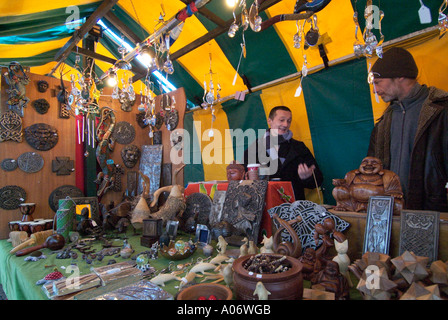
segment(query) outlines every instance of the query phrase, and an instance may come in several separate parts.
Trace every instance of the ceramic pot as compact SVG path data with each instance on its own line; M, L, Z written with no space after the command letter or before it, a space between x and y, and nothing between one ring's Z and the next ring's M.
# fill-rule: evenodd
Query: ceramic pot
M261 281L266 289L271 293L268 297L268 300L298 300L302 299L303 293L303 286L302 263L295 258L287 256L284 262L289 265L290 269L282 273L268 274L259 274L251 272L244 268L244 264L253 255L246 255L235 260L233 264L234 274L234 289L237 300L254 300L258 299L258 296L253 294L256 288L257 282ZM279 259L283 255L275 254L266 254Z
M231 290L227 287L223 285L219 284L209 283L202 283L198 284L192 285L180 291L176 299L179 300L198 300L201 296L207 300L213 295L217 300L231 300L233 294Z

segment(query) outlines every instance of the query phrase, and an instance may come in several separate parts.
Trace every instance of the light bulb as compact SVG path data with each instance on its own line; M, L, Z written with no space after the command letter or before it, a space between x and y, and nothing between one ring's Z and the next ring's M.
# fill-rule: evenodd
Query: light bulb
M108 78L107 83L107 85L111 87L115 87L117 84L118 83L116 74L115 73L111 73Z
M237 3L237 0L226 0L226 5L231 8L235 7Z

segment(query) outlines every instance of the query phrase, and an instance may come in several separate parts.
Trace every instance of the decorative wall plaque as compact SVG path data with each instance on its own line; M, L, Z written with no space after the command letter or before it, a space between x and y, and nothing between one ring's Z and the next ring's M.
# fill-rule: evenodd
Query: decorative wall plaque
M49 85L47 81L43 80L39 80L37 83L37 88L39 92L44 93L46 92L49 87Z
M0 208L2 208L6 210L14 210L19 208L20 204L25 202L26 198L26 193L24 189L18 186L13 185L9 185L9 186L2 187L0 190Z
M142 129L146 128L149 124L148 122L145 122L145 117L146 113L144 112L140 112L136 114L136 120L138 124Z
M56 172L57 175L70 175L74 170L74 160L70 160L70 158L68 157L56 157L56 160L52 160L52 172Z
M24 131L25 138L29 145L35 149L42 151L46 151L51 149L58 143L59 137L58 132L56 128L50 125L43 123L36 123L26 128Z
M49 205L51 209L55 212L57 211L59 203L59 200L68 197L72 198L79 197L84 197L83 193L80 189L75 186L69 185L63 185L53 190L49 197Z
M46 99L38 99L34 101L33 101L32 105L39 114L43 114L47 113L50 106L50 105Z
M129 122L123 121L116 123L114 130L112 134L112 136L118 143L126 145L132 143L135 138L135 129Z
M235 229L234 235L225 240L230 244L240 244L242 239L245 237L257 243L261 219L263 213L265 202L265 197L268 184L268 181L264 180L244 180L242 181L231 181L229 182L223 209L223 220L232 225Z
M401 255L407 251L412 252L418 256L429 257L429 263L437 260L438 254L439 228L439 221L440 213L433 211L421 211L403 210L401 214L400 242L399 255Z
M152 195L156 190L160 188L161 167L162 163L163 145L142 145L142 152L140 160L139 170L145 175L150 178L150 195ZM142 178L143 177L139 176L138 189L138 194L143 193L143 183Z
M389 254L389 247L392 224L393 206L393 197L383 196L378 196L374 197L370 197L367 213L365 233L364 234L364 239L363 254L367 252L374 252L378 253Z
M302 220L291 225L292 227L299 237L302 244L302 250L309 248L316 249L322 245L322 239L319 239L317 243L314 238L315 228L316 224L323 224L324 219L331 218L335 223L335 230L339 232L343 232L349 227L349 223L328 211L322 206L308 200L298 200L292 203L284 203L268 210L268 213L272 218L275 213L284 221L296 220L299 216ZM284 242L293 242L291 235L285 231L281 235ZM278 221L274 218L273 223L277 229L281 227Z
M154 126L157 130L160 130L164 122L164 111L162 110L160 110L160 112L155 114L156 118L156 120Z
M118 99L121 104L121 108L123 111L128 112L132 111L132 107L134 104L136 100L135 99L135 94L134 97L132 97L130 96L129 92L119 89L119 99Z
M9 141L22 142L22 120L20 116L16 113L10 110L0 115L0 142Z
M132 168L136 165L140 158L141 154L141 152L138 146L129 144L122 148L121 155L124 165L128 168Z
M200 224L209 226L209 219L211 210L212 202L211 198L207 195L203 193L197 192L198 193L193 193L186 197L186 208L182 216L182 220L186 223L189 219L193 219L196 224Z
M165 116L164 120L167 130L171 131L175 129L176 129L177 126L179 121L179 115L177 110L176 109L172 109L165 112Z
M19 156L17 161L18 163L18 167L23 171L29 173L35 173L39 171L43 168L44 163L44 159L38 153L32 152L26 152Z
M8 159L4 159L1 163L1 168L5 171L11 171L15 170L18 166L18 165L16 160L11 158L6 158Z

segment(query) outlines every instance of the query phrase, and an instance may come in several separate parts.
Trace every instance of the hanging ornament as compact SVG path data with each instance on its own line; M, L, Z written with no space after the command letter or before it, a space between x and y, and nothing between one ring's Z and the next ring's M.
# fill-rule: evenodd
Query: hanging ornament
M447 15L443 12L447 9L448 5L448 0L443 0L443 2L441 6L439 7L438 26L440 32L439 39L443 37L448 29L448 20Z
M168 74L173 74L174 72L174 68L173 63L170 59L170 51L169 53L170 47L170 36L168 33L165 37L165 44L167 52L167 57L163 67L164 71Z
M236 18L235 11L233 11L234 20L229 29L228 34L229 37L232 38L234 37L239 28L238 24L237 23Z
M299 87L297 88L294 96L297 97L298 97L301 95L302 89L302 82L305 76L306 77L308 73L308 71L306 55L304 55L304 60L303 65L301 71L301 77L299 83Z
M299 25L299 20L297 20L296 23L297 31L295 35L293 37L293 44L294 48L299 49L301 48L301 44L303 35L303 25ZM303 23L306 23L306 19L305 22Z
M262 19L259 15L259 7L258 0L255 0L251 6L250 10L249 11L249 21L251 29L255 32L257 32L261 31Z
M382 32L381 22L384 17L384 12L376 6L372 6L372 1L368 0L364 12L365 24L365 28L363 34L363 43L358 38L358 30L360 29L357 12L355 11L353 18L355 25L355 41L353 45L354 54L357 58L363 55L368 58L372 57L374 53L380 58L382 58L383 50L382 45L384 41L384 36ZM374 28L378 30L380 37L379 42L375 35L372 31ZM375 16L376 27L373 23Z

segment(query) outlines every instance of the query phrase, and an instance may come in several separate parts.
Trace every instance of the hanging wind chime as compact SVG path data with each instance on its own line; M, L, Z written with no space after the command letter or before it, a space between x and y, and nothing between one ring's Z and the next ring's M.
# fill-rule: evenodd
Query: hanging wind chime
M99 114L99 106L97 102L100 97L101 93L96 86L95 75L93 71L93 62L91 65L89 71L87 68L83 70L80 66L80 56L78 53L75 58L75 64L74 68L79 72L76 77L73 73L71 76L71 89L67 99L67 108L72 116L76 117L77 125L77 140L78 144L82 144L87 138L87 145L95 149L95 119L89 115L95 115ZM88 152L84 155L87 156Z
M211 110L212 119L211 123L211 127L209 131L209 136L212 137L213 135L213 124L216 119L214 105L220 100L221 96L220 97L221 86L218 79L216 86L216 89L213 79L214 74L212 68L212 55L210 51L209 56L210 66L209 73L204 75L204 90L203 103L201 104L202 108L206 109L210 108ZM216 93L216 98L215 96Z
M359 57L364 55L365 57L370 58L372 57L374 52L381 59L383 51L382 45L384 41L384 36L382 33L381 22L384 17L384 12L377 7L372 5L372 0L368 0L364 11L365 27L364 31L362 35L362 41L358 39L358 30L360 29L358 17L358 12L355 10L353 18L355 25L355 41L353 47L355 56ZM372 31L374 28L378 29L380 37L379 42L375 35Z

